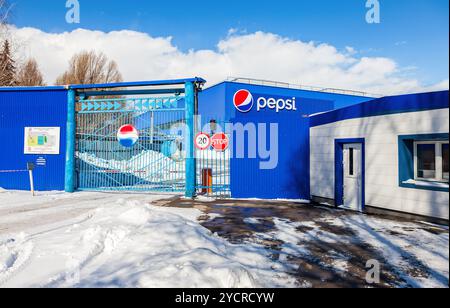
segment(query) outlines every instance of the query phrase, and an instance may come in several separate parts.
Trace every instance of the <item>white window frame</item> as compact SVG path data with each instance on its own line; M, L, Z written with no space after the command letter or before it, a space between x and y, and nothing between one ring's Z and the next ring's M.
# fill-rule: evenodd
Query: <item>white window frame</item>
M443 167L442 148L444 144L449 144L449 140L445 141L415 141L414 144L414 180L419 181L436 182L445 183L449 183L449 181L443 178ZM417 146L422 144L429 144L427 145L434 144L435 146L435 156L436 176L434 179L426 178L422 178L418 177L418 163L417 150Z

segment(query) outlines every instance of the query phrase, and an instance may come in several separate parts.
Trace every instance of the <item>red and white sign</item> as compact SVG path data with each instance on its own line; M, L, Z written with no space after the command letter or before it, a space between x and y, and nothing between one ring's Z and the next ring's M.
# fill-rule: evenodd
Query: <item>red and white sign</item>
M200 150L204 150L208 149L211 145L211 139L209 135L205 133L199 133L195 138L195 144L196 148Z
M134 146L139 139L139 133L137 129L132 125L130 124L129 124L121 126L117 134L117 138L120 144L124 147L130 148Z
M222 152L228 149L229 145L229 139L227 135L223 133L217 133L211 138L211 142L213 149L219 152Z

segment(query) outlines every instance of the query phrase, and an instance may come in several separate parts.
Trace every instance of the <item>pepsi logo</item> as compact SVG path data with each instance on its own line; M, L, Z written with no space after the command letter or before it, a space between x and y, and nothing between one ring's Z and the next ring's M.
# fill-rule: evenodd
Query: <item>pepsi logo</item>
M247 90L243 90L243 89L236 92L233 99L234 105L237 110L243 113L245 113L250 112L253 107L254 103L254 100L252 94Z
M133 125L128 124L119 128L117 135L118 142L124 147L129 148L133 147L135 145L139 138L139 134L137 130Z

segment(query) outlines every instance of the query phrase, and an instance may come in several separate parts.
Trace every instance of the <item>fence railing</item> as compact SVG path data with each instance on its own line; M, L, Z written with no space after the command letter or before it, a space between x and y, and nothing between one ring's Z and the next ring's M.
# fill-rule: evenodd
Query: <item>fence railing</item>
M383 95L360 91L343 89L327 87L322 87L294 84L283 82L273 81L269 80L248 78L238 77L228 77L226 81L232 82L243 83L253 85L268 86L284 88L300 90L319 92L335 94L358 96L377 98L383 97L381 96Z
M231 145L229 144L227 149L221 150L215 150L212 145L208 148L203 150L197 149L195 151L197 178L196 184L197 195L220 198L227 198L231 197L231 178L230 180L231 174L231 153L230 149ZM203 127L206 131L201 132L208 134L211 138L218 133L223 133L229 137L226 131L226 126L227 122L222 120L203 118Z

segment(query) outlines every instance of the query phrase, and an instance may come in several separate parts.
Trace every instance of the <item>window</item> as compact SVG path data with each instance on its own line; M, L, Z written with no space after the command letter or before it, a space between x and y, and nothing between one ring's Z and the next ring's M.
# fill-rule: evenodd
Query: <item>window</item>
M449 182L449 177L448 162L449 156L449 145L448 141L422 141L414 143L414 166L415 180L442 182Z
M435 144L420 143L416 145L417 169L416 178L421 179L432 179L430 180L436 179L436 148Z
M449 192L449 133L433 133L428 134L402 135L398 136L398 147L399 151L398 172L399 186L405 188L445 192Z
M354 148L350 148L349 151L349 175L352 176L354 175Z
M448 182L449 180L449 145L447 142L446 144L442 144L442 155L443 165L442 170L443 174L442 176L443 180Z

